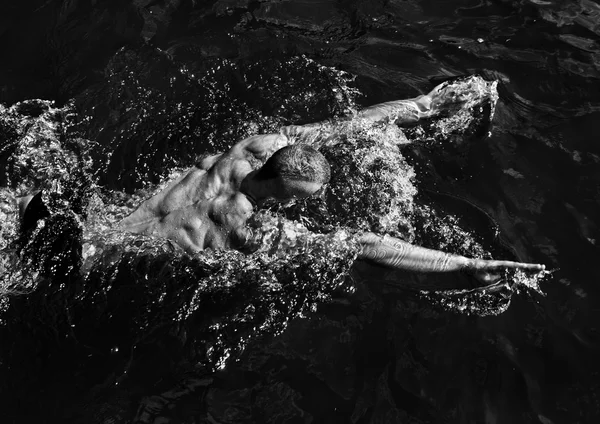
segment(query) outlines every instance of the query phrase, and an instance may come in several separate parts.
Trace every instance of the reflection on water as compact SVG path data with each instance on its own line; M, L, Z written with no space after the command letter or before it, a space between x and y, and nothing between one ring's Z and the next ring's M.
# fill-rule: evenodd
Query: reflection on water
M88 16L101 16L101 5L91 5L92 13L70 14L83 6L75 2L55 13L60 31L50 35L59 95L65 106L37 99L0 108L0 214L0 282L2 289L21 294L0 297L2 388L9 416L39 422L41 415L76 422L151 422L160 415L177 422L290 422L314 419L326 422L592 422L598 411L597 331L594 326L595 274L588 269L596 257L598 180L594 175L600 156L594 140L598 108L598 33L593 19L599 8L592 1L434 4L427 2L319 3L219 2L211 10L168 2L146 5L141 14L115 4L110 11L131 29L143 18L142 35L156 45L93 49L106 63L90 65L101 78L79 73L75 64L91 50L68 48L58 37L82 30ZM357 124L340 129L340 145L323 149L337 171L323 198L272 209L259 216L269 238L295 247L283 257L272 248L248 257L234 252L207 252L191 258L163 241L114 232L112 225L202 155L222 150L248 135L354 113L358 103L367 104L424 93L449 76L480 74L497 85L480 83L481 92L435 119L407 127L369 128ZM398 273L362 264L351 266L355 253L353 230L386 232L422 245L476 257L502 257L538 261L560 270L540 284L540 276L506 275L495 285L479 290L470 276L433 277ZM51 213L28 238L17 237L14 197L41 187ZM36 92L25 74L13 80L22 93ZM16 89L2 87L2 96L19 99ZM210 39L190 36L209 27ZM97 19L111 29L111 19Z

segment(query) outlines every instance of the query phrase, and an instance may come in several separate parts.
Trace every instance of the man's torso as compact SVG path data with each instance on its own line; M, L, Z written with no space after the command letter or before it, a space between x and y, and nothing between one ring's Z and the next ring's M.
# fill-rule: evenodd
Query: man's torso
M216 249L236 248L240 234L252 212L253 207L249 200L239 190L242 180L252 171L260 167L263 163L241 152L234 147L225 154L208 157L173 181L159 193L143 202L136 210L119 224L125 231L167 238L175 242L189 252L194 252L208 248Z

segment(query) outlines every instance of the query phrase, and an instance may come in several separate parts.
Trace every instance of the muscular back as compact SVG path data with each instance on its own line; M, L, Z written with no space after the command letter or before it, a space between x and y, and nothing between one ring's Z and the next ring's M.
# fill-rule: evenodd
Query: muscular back
M281 134L251 137L237 144L224 154L208 157L179 177L169 183L165 189L145 201L130 215L120 222L119 226L126 231L167 238L175 242L190 253L209 248L217 249L236 248L239 239L244 237L246 222L252 213L252 203L239 191L242 180L251 172L259 168L277 150L287 144L287 138Z
M173 210L165 215L146 221L143 225L138 225L134 232L170 239L190 253L196 252L207 248L219 249L236 247L236 241L252 211L252 204L240 193L221 194L209 199L202 200ZM131 228L126 228L131 232Z

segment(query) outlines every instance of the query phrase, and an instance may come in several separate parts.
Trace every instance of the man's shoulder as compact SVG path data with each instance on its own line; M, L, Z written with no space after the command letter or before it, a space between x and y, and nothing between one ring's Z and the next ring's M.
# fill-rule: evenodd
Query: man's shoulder
M277 133L275 134L260 134L249 137L239 142L234 146L231 149L229 153L238 157L245 159L254 165L257 164L263 165L274 152L291 144L291 141L288 137L281 133Z
M239 191L231 191L231 192L220 195L211 202L214 208L222 209L226 213L247 216L253 212L253 205L246 195Z
M198 158L195 165L195 168L200 171L208 171L223 155L223 153L219 153L215 154L210 154L204 155Z

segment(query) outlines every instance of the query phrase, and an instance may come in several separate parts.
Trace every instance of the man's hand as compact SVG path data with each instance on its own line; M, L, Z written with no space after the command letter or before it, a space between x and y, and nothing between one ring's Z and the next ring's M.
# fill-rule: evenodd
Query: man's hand
M485 284L491 284L497 281L501 278L501 271L506 270L520 270L532 272L541 272L545 270L545 265L540 264L524 263L510 261L496 260L472 259L468 259L464 270L472 271L476 279Z

